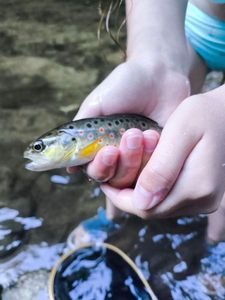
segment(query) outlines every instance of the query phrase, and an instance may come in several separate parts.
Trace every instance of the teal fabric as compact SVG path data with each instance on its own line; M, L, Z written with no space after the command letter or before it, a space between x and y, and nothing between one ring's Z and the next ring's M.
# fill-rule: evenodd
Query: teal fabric
M208 0L211 2L219 4L219 3L223 4L221 3L225 3L225 0Z
M189 41L193 47L204 60L210 69L221 70L225 70L225 22L222 21L205 13L195 6L189 2L187 9L186 15L185 26L185 30L186 36Z

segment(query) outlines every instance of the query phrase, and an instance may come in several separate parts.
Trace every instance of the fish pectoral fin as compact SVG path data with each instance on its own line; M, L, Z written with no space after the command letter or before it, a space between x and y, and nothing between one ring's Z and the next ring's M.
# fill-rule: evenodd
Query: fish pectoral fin
M91 155L96 153L99 149L100 149L105 145L103 145L99 143L100 141L103 137L102 137L98 139L89 144L80 150L78 155L79 155L80 158L87 157Z
M64 160L68 160L71 159L75 151L76 150L72 147L69 151L68 150L64 156Z

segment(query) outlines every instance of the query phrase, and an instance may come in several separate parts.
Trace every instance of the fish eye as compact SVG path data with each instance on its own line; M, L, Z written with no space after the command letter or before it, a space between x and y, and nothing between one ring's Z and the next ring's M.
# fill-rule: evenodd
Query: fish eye
M40 152L44 149L44 145L42 141L36 141L32 147L32 149L36 152Z

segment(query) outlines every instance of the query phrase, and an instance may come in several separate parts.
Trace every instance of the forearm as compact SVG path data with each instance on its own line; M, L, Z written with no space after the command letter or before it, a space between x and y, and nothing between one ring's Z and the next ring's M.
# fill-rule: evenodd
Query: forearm
M179 68L185 73L187 72L186 67L187 63L181 64L187 60L186 53L186 41L184 31L184 23L187 1L185 0L136 0L126 0L126 7L127 29L128 36L127 41L127 53L128 59L133 59L141 57L147 60L150 58L152 62L155 56L158 61L160 57L161 60L172 68L176 68L177 63L179 60Z

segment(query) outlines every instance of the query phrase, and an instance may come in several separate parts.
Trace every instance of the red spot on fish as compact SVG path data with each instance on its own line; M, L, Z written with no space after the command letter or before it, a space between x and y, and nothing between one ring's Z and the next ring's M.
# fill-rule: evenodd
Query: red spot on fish
M82 130L80 130L78 131L80 136L83 136L84 135L84 131Z
M104 133L105 131L106 130L102 127L99 128L99 133Z
M88 141L89 140L93 140L94 136L92 133L89 133L87 136Z
M109 133L109 138L112 139L115 137L114 134L115 133Z
M98 138L98 143L101 144L103 143L103 139L101 137L99 140Z

